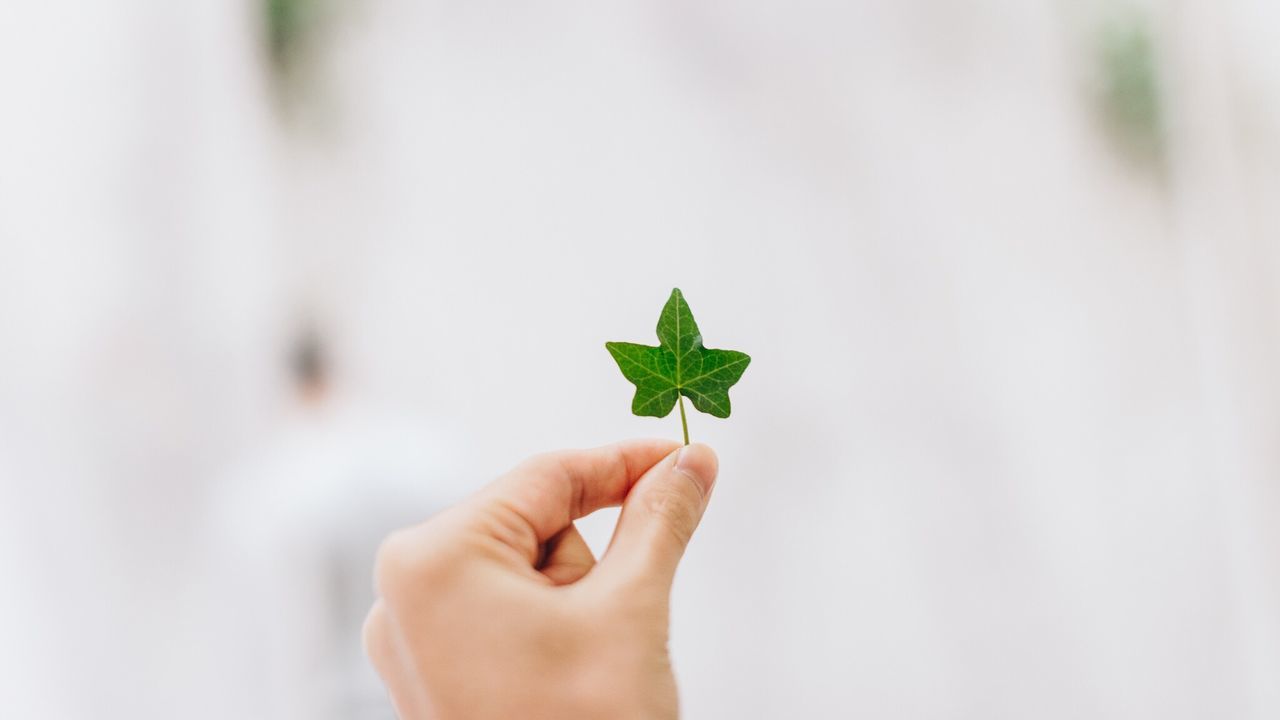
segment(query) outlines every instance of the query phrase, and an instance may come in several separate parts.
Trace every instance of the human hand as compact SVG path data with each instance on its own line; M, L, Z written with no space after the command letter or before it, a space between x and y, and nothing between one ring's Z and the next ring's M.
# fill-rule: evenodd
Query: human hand
M378 551L375 574L378 596L363 628L366 651L386 684L399 716L405 719L497 719L676 718L678 713L677 693L667 651L670 588L678 562L705 509L719 464L711 448L645 439L590 450L557 452L531 458L469 499L423 523L390 535ZM598 564L572 521L599 508L623 505L611 543Z

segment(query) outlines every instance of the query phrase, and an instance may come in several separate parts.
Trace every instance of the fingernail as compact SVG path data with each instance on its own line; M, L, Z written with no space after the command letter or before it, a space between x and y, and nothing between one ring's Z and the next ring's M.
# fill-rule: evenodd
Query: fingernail
M674 469L686 475L692 479L701 491L704 498L709 494L715 482L718 471L718 459L713 450L707 445L696 443L681 448L677 456Z

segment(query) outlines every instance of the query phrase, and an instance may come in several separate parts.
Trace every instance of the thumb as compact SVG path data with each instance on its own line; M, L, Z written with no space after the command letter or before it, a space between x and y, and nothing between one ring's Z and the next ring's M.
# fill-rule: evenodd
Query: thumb
M682 555L704 512L718 471L718 459L713 450L705 444L692 444L679 449L652 467L633 487L625 499L614 537L600 565L601 574L619 576L623 580L653 582L669 588Z

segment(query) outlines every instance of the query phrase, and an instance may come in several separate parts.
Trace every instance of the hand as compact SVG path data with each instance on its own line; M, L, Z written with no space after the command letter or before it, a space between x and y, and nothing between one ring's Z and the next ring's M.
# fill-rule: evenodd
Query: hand
M676 718L678 713L677 693L667 651L670 588L677 565L705 509L719 466L714 452L705 445L678 446L666 441L632 441L592 450L556 452L531 458L463 503L422 524L390 535L378 552L375 572L378 596L364 626L366 652L387 685L398 713L403 719L497 719ZM620 504L623 508L610 545L598 564L572 521L598 509Z

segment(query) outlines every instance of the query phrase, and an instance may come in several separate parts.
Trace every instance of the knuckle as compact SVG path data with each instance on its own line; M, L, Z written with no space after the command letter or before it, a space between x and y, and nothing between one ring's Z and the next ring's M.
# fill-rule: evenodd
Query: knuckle
M366 656L375 661L379 660L385 653L385 649L387 645L385 609L381 602L377 602L371 609L365 619L362 629L362 642Z
M379 595L386 595L399 585L400 578L409 572L410 552L404 530L398 530L384 538L376 552L374 564L374 577L376 589Z
M515 471L522 473L534 473L562 468L567 455L566 451L547 451L527 457L516 466Z
M381 597L394 600L406 596L415 596L429 588L438 588L453 582L461 568L460 559L466 551L460 538L461 530L458 518L450 509L422 524L394 531L383 540L376 553L374 561L374 576L375 592Z
M378 549L375 560L375 583L379 594L390 597L402 594L416 579L429 572L432 564L431 552L413 530L403 529L394 532L385 538Z

